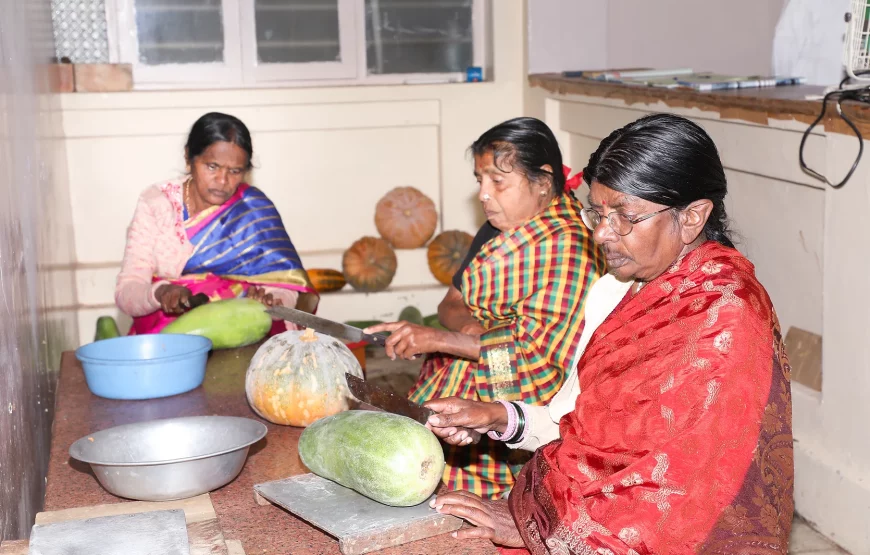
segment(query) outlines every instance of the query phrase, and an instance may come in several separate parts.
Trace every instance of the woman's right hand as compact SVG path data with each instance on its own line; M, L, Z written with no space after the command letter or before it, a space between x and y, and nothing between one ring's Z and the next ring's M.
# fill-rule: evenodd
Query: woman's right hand
M187 288L182 286L171 284L164 284L157 288L155 292L155 298L161 306L164 313L169 314L182 314L190 305L190 299L192 292Z
M507 411L501 403L490 403L470 400L454 397L426 401L423 405L437 413L429 417L426 426L437 436L447 443L454 445L466 445L478 442L483 434L493 430L503 434L507 427L508 419Z

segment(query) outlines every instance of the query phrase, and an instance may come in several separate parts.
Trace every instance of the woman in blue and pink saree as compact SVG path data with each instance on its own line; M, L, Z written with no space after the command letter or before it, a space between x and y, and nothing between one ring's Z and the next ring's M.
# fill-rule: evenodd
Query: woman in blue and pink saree
M123 311L135 318L130 334L157 333L188 307L193 296L202 293L212 300L249 296L269 305L291 306L310 312L316 311L318 298L275 206L263 192L242 181L249 167L252 151L249 133L240 120L223 114L206 114L192 128L186 149L190 176L149 187L141 196L128 232L124 260L116 288L116 302ZM272 334L287 329L283 321L275 321Z

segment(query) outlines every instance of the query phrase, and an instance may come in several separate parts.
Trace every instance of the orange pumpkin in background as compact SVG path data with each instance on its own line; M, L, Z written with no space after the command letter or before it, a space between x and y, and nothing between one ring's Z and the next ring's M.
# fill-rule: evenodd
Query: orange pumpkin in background
M363 237L352 245L343 255L342 266L345 279L355 289L362 292L375 292L385 290L390 284L395 274L397 266L396 254L388 242L383 239L372 237Z
M445 285L450 285L454 276L468 252L473 239L471 235L465 232L455 230L442 232L429 244L427 255L428 265L434 277L441 283Z
M375 224L379 233L395 248L404 249L411 249L423 247L434 233L437 227L438 219L435 203L423 193L412 187L398 187L389 192L377 203L375 215Z
M327 293L337 291L343 288L346 283L343 273L337 270L329 269L308 269L307 273L312 284L319 293Z
M352 397L346 383L345 372L361 378L363 374L359 363L348 347L337 339L307 329L303 331L289 331L273 336L260 347L252 359L246 374L245 386L248 402L257 414L273 423L301 427L307 426L319 419L347 410Z

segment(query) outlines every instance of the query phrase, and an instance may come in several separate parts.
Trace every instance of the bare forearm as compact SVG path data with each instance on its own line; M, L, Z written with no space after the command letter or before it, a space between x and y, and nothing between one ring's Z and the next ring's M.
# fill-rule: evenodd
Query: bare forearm
M480 339L479 335L474 335L458 332L444 332L438 351L441 352L470 360L478 360L480 356Z
M471 312L461 300L457 301L451 301L445 300L439 305L438 312L439 320L442 325L449 330L456 332L460 332L475 335L482 334L485 330L476 319L472 316Z

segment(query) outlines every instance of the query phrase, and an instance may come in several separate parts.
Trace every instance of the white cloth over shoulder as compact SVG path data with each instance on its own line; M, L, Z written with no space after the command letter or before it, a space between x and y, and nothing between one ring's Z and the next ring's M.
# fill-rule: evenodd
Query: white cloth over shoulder
M561 389L557 392L548 405L539 406L527 405L523 409L527 417L525 437L522 442L515 444L505 444L512 448L533 451L539 447L559 438L559 422L562 416L574 410L577 396L580 392L577 365L593 333L614 309L625 296L634 282L621 282L608 273L595 282L588 292L585 303L585 324L570 371Z

